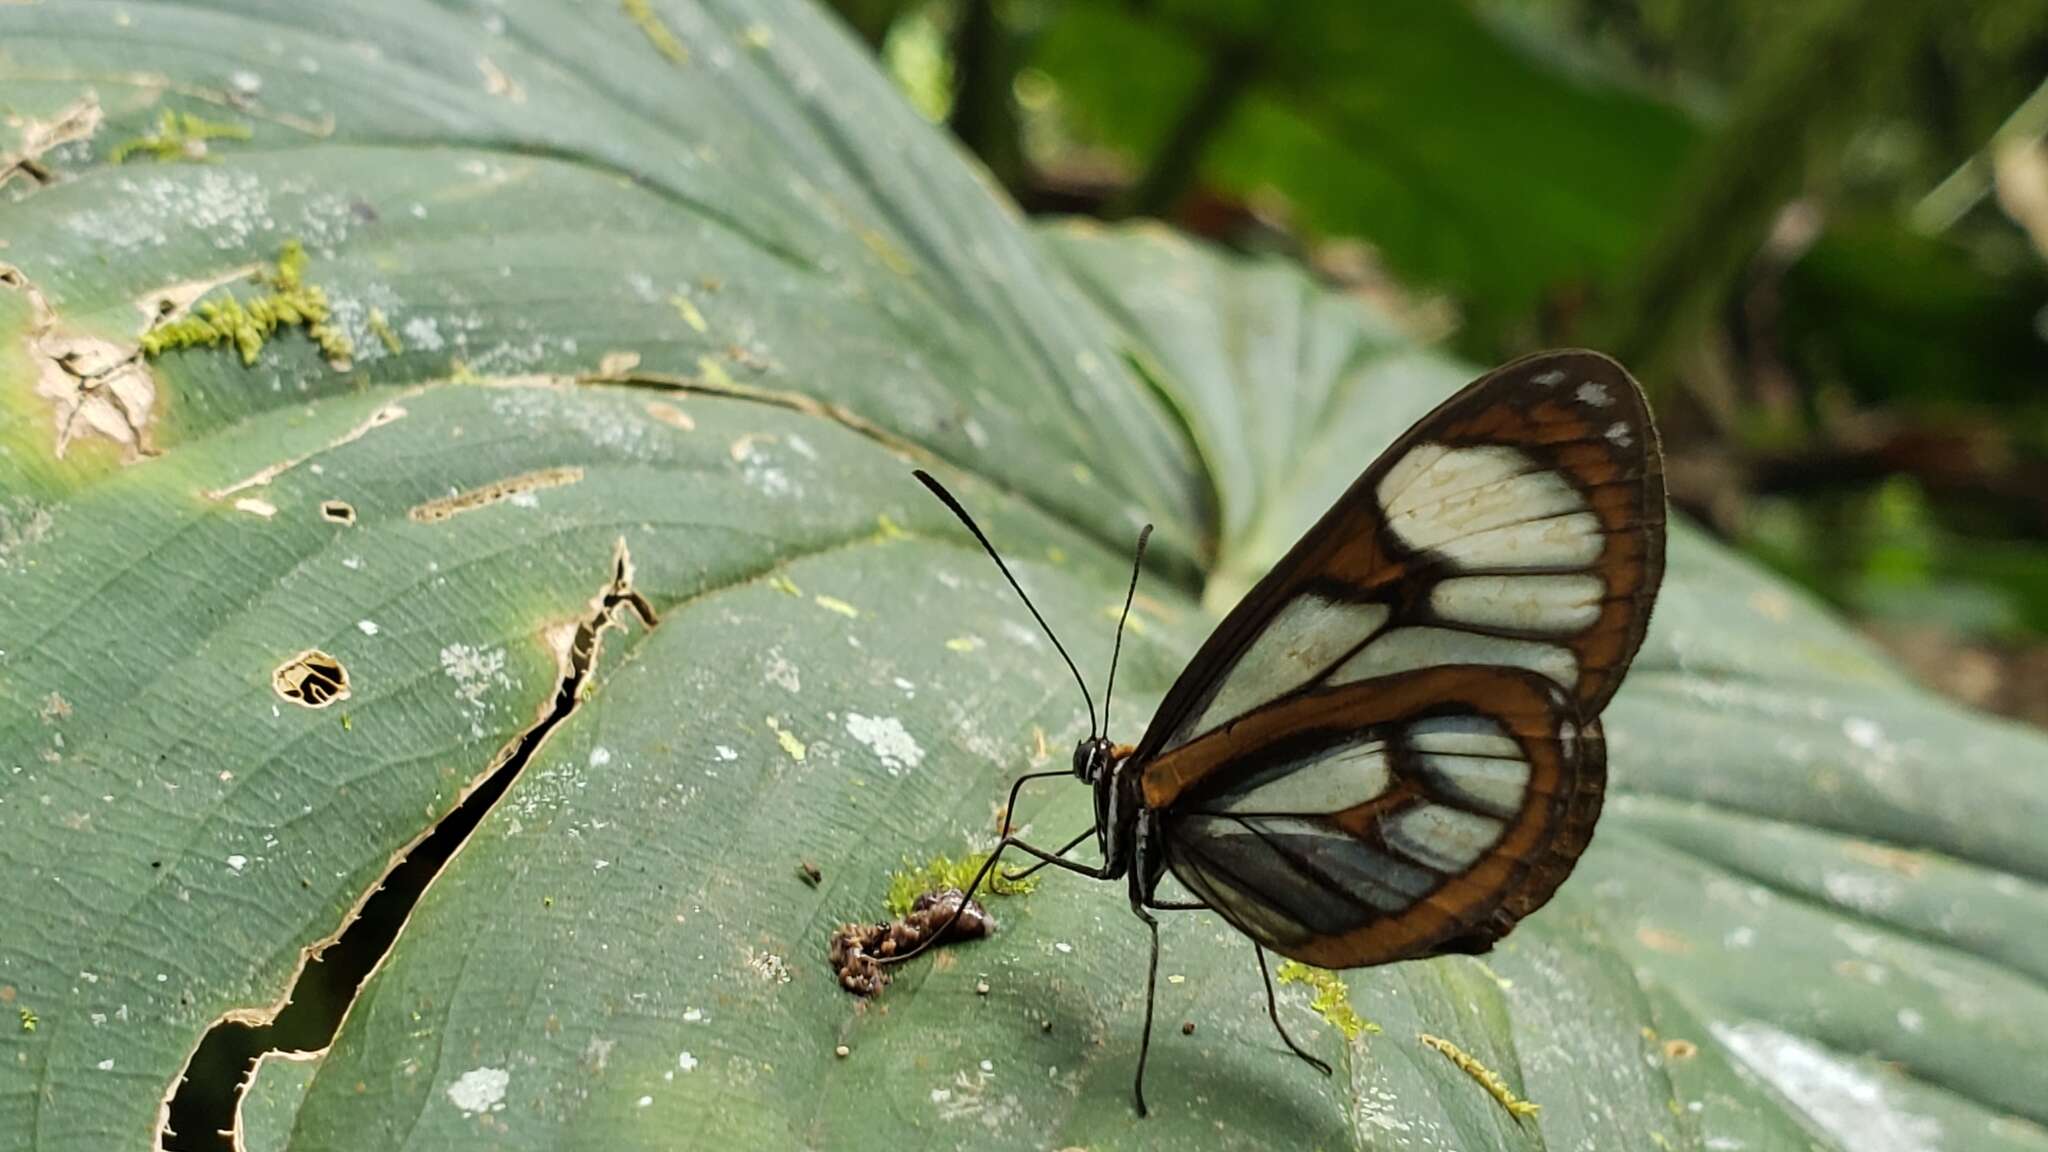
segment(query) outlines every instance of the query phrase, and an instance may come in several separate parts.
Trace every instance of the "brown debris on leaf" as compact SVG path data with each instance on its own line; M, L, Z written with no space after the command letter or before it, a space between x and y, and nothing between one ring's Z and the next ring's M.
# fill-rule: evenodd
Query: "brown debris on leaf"
M909 915L891 922L843 925L832 937L827 954L843 988L859 996L875 996L889 981L889 972L879 961L907 952L922 943L929 934L944 929L965 896L960 889L948 887L924 893L917 898ZM993 931L995 924L978 902L969 901L938 944L956 940L981 938Z

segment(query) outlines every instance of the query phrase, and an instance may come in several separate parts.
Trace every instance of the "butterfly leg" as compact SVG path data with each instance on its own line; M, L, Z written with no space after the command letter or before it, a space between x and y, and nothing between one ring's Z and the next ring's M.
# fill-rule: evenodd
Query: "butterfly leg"
M1078 834L1053 854L1061 857L1095 835L1097 830L1092 827ZM1004 878L1006 882L1016 882L1026 878L1047 866L1046 862L1039 862L1019 871L1005 873Z
M1146 1002L1140 1051L1134 1085L1135 1108L1141 1118L1149 1114L1144 1095L1144 1080L1152 1031L1159 951L1158 922L1140 902L1133 901L1133 912L1147 925L1150 936L1150 954L1146 987Z
M1277 1000L1273 982L1262 945L1253 942L1265 988L1269 1017L1283 1041L1293 1053L1322 1072L1326 1077L1334 1074L1329 1064L1304 1050L1287 1032L1277 1013Z

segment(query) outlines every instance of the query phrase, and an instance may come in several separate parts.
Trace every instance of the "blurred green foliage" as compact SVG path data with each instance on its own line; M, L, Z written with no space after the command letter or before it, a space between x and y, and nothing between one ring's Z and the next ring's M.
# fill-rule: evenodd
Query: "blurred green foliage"
M1587 342L1622 354L1657 392L1678 499L1736 541L1848 608L1874 618L1937 619L1966 637L2048 635L2048 236L2026 230L2025 165L1997 176L1997 158L2032 155L2043 201L2048 193L2048 0L1929 4L1921 0L1142 0L838 0L927 116L946 122L1029 211L1157 216L1246 249L1279 248L1309 259L1364 242L1371 288L1390 280L1456 318L1449 338L1463 354L1495 360L1541 345Z

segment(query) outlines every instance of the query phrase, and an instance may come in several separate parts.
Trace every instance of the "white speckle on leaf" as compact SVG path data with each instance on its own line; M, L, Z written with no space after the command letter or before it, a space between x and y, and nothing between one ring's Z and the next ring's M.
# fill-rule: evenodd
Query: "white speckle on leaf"
M903 770L918 767L925 753L896 717L869 717L849 712L844 723L848 733L876 754L891 776L899 775Z
M1073 950L1072 944L1065 942L1056 942L1054 945L1055 949L1062 954L1070 954Z
M440 663L446 675L455 682L457 697L471 704L481 704L482 698L493 686L510 687L510 681L505 672L506 654L503 648L486 649L458 643L444 647L439 654Z
M1874 750L1882 744L1884 738L1881 726L1875 722L1864 718L1851 717L1844 720L1842 727L1844 734L1852 743L1861 748Z
M507 1069L480 1067L466 1072L447 1088L447 1097L464 1113L474 1115L502 1109L510 1075Z
M246 866L248 859L245 855L239 854L234 854L226 857L226 863L229 868L234 871L239 872Z
M99 1061L96 1066L99 1071L112 1071L114 1067L114 1060L110 1058Z
M404 347L430 353L443 349L447 343L440 331L437 319L431 316L413 316L406 321L402 329Z
M1823 876L1823 886L1829 897L1839 903L1864 912L1880 911L1894 903L1900 894L1900 884L1888 878L1857 872L1840 872L1830 871Z
M612 758L610 750L603 746L597 746L592 748L588 756L588 764L594 768L602 767L609 764Z
M799 670L783 654L779 648L771 648L768 653L765 676L768 682L777 685L790 693L799 693L801 688Z
M1910 1033L1920 1033L1924 1027L1924 1016L1919 1012L1910 1008L1899 1008L1896 1013L1896 1021L1902 1029Z
M686 1010L682 1016L683 1021L692 1023L701 1022L703 1019L703 1014L701 1010L693 1007Z
M678 1068L684 1072L691 1072L698 1066L699 1062L689 1051L684 1051L679 1054L678 1061Z
M731 747L723 744L715 746L714 750L719 760L729 762L737 759L738 753Z
M1944 1133L1938 1119L1906 1111L1894 1100L1879 1072L1861 1067L1812 1042L1761 1023L1749 1022L1735 1026L1712 1024L1714 1036L1843 1146L1863 1152L1937 1152Z
M637 1100L637 1107L644 1108L651 1106L653 1099L651 1095L644 1095Z
M1724 938L1724 946L1730 949L1747 949L1753 947L1756 935L1755 928L1748 926L1738 926L1727 933Z
M357 627L365 636L375 636L379 634L380 628L375 622L368 619L364 619L357 622Z

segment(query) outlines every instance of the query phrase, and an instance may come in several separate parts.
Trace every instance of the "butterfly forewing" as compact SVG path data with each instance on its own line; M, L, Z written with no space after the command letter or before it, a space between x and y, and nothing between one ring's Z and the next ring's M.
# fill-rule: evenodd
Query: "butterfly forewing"
M1138 753L1153 758L1289 693L1364 681L1404 670L1460 663L1524 668L1559 682L1584 718L1597 715L1619 682L1643 635L1663 563L1664 490L1655 434L1640 388L1619 365L1595 352L1561 352L1529 357L1492 372L1447 400L1388 449L1217 629L1166 697Z
M1136 753L1147 808L1160 812L1171 871L1241 930L1280 952L1320 966L1347 967L1487 947L1555 892L1590 839L1606 777L1598 718L1642 640L1664 561L1664 491L1655 433L1640 387L1611 359L1585 351L1534 356L1498 369L1450 398L1389 448L1218 628L1168 694Z
M1169 866L1183 883L1248 935L1286 955L1326 967L1349 967L1485 946L1549 897L1583 849L1600 806L1605 757L1597 727L1582 731L1560 686L1528 670L1454 665L1392 674L1371 684L1314 690L1264 707L1163 757L1146 772L1146 805L1162 811Z

